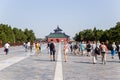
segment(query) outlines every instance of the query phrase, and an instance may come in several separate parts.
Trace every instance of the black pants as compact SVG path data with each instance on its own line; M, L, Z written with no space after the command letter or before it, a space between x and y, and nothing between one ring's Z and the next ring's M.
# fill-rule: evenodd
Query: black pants
M5 50L7 56L8 52L8 49L7 48Z
M55 60L55 51L54 50L50 50L50 55L53 55L53 60Z
M120 52L118 52L118 55L120 61Z

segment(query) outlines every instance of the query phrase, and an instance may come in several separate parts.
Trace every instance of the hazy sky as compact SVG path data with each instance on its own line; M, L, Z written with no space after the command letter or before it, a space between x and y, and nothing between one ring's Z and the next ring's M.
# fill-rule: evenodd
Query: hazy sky
M72 37L77 33L80 31L87 29L92 29L95 27L98 29L104 29L102 30L108 29L115 26L118 21L120 21L120 0L0 0L0 23L7 24L11 25L12 27L16 27L20 29L24 29L26 28L31 29L34 31L37 38L40 37L44 38L47 35L51 32L59 25L60 28L68 35Z

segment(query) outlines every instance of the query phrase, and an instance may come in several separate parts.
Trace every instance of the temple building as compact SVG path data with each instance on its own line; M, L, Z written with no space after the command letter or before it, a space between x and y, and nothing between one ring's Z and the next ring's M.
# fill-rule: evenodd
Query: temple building
M51 40L51 39L55 42L59 42L64 41L65 42L69 40L69 36L64 33L62 33L62 29L58 28L60 27L58 25L56 29L54 29L54 33L50 33L47 37L46 35L46 38L49 43Z

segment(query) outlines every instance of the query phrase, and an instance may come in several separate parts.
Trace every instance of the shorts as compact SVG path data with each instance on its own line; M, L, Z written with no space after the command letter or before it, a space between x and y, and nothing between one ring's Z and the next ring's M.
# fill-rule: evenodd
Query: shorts
M69 51L67 50L69 49L65 50L64 54L68 54Z
M50 55L55 55L55 51L54 50L50 50Z
M90 52L91 50L92 49L87 49L87 52Z

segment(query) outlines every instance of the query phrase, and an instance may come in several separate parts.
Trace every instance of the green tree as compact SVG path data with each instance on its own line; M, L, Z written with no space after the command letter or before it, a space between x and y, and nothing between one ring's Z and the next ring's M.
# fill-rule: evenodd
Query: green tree
M16 28L16 27L12 29L11 26L10 26L6 24L0 24L0 43L2 40L2 43L5 43L9 41L11 43L21 43L29 40L30 41L34 41L35 40L35 36L33 30L24 29L26 30L24 31L23 31L20 29Z
M79 35L75 35L74 39L75 38L78 42L79 41L82 39L85 41L89 40L93 40L91 41L96 40L104 41L109 40L111 42L116 41L114 42L119 42L120 40L120 22L117 22L115 26L116 27L111 28L108 30L103 31L103 30L96 29L96 28L95 26L93 30L89 29L84 30L79 32Z
M27 41L34 41L35 40L35 36L33 30L31 30L25 29L24 33L27 37Z

